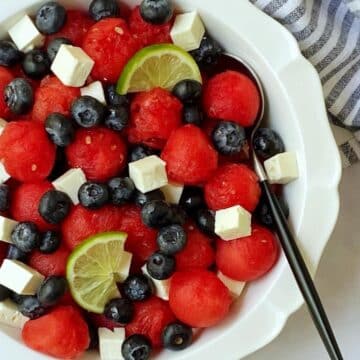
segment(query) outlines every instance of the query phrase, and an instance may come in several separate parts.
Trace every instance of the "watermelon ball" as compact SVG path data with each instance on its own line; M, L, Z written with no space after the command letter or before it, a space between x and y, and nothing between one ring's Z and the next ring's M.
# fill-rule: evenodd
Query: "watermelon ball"
M134 144L141 143L156 149L162 149L172 132L176 129L181 126L182 110L183 107L180 101L168 91L161 88L155 88L149 91L136 95L131 105L131 114L128 132L129 142Z
M248 127L253 125L256 119L260 106L260 98L258 90L255 84L245 75L239 72L233 71L227 71L218 74L209 80L204 90L203 105L205 111L209 117L224 120L233 121L244 127Z
M248 166L241 164L228 164L219 168L210 180L205 184L205 197L207 205L213 210L218 210L237 205L240 205L250 212L254 211L260 199L261 191L257 176Z
M22 338L25 344L32 349L57 358L70 359L78 357L85 352L89 345L90 341L88 326L78 310L71 306L59 306L39 319L28 321L25 325L22 331Z
M235 280L247 282L255 280L266 274L273 267L277 260L279 255L279 246L276 237L270 230L258 225L253 225L252 235L230 241L225 241L218 239L217 243L216 262L218 269L227 276Z
M166 163L167 171L168 175L173 181L185 184L197 184L202 183L208 180L216 169L218 162L218 155L216 151L210 143L206 135L197 127L193 125L185 125L172 133L162 152L161 157Z
M0 140L0 158L2 158L6 169L12 178L22 182L34 182L43 180L50 174L55 162L55 156L56 152L55 145L51 143L42 125L29 121L10 122L5 128Z
M205 270L192 270L190 271L178 272L174 274L170 281L169 302L171 308L178 320L192 327L204 328L214 326L224 319L228 312L232 301L229 291L219 278L212 272Z
M3 94L5 89L10 82L14 79L13 75L9 70L2 66L0 66L0 93ZM7 105L3 96L0 96L0 117L2 118L6 118L9 116L10 112L8 105Z
M119 13L119 7L116 0L93 0L90 5L89 8L89 13L93 20L98 21L104 18L111 17L117 17Z
M94 129L80 129L76 132L74 140L66 149L66 155L70 166L74 168L79 167L84 171L88 180L100 181L106 181L120 173L125 168L127 157L127 151L125 143L117 133L105 128L98 128Z

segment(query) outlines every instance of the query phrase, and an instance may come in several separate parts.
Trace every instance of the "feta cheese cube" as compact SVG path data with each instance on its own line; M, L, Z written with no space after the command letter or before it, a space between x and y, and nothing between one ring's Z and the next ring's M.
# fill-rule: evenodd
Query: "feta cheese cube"
M90 96L96 99L103 104L106 105L106 102L104 90L101 82L100 81L96 81L87 86L80 89L81 95L82 96Z
M203 23L200 17L196 11L178 15L177 15L173 26L171 30L170 35L172 39L174 44L188 51L194 50L199 48L202 39L205 33L205 28Z
M34 295L43 281L45 277L39 273L35 270L19 261L13 260L5 259L0 269L0 284L17 293L21 295Z
M143 274L151 278L152 282L154 283L156 296L164 300L169 301L169 297L170 279L160 280L159 280L152 278L148 272L145 264L142 268L142 270Z
M78 193L81 186L87 181L86 176L82 169L78 168L73 168L66 172L52 183L55 189L63 192L67 194L75 205L79 204Z
M144 193L160 188L168 184L168 180L165 167L166 163L156 155L152 155L136 161L129 163L129 175L138 190Z
M272 157L264 162L265 167L269 182L272 184L286 184L298 178L299 175L297 161L295 152L283 152Z
M182 195L184 187L184 185L182 184L178 184L170 182L168 184L164 186L160 189L163 193L165 197L166 201L172 204L178 204Z
M21 329L24 325L24 324L30 319L21 314L21 313L13 302L9 300L5 300L5 301L0 302L0 323L8 326Z
M0 135L2 134L4 130L8 123L7 121L1 118L0 119Z
M251 235L251 213L238 205L232 207L216 211L215 216L215 233L224 240L231 240Z
M54 73L64 85L68 86L77 87L83 87L94 65L94 61L79 47L68 45L62 44L52 64L51 69Z
M219 279L223 282L226 287L227 287L234 298L240 296L246 284L245 282L234 280L228 277L222 273L223 272L218 271L217 275Z
M0 184L4 183L11 178L11 177L6 170L4 165L1 161L0 163Z
M24 52L28 52L32 50L37 47L43 47L45 40L45 36L40 33L31 19L28 15L24 15L19 21L8 30L9 35L15 44L18 48L20 50Z
M100 356L101 360L123 360L122 351L121 352L122 345L125 339L125 328L116 328L112 331L106 328L99 328L98 331Z
M11 243L12 243L11 236L13 230L18 223L18 222L8 218L1 216L0 217L0 241Z
M128 252L124 251L123 251L121 255L121 264L120 262L121 270L117 273L116 274L117 282L122 282L129 276L130 266L131 266L132 254Z

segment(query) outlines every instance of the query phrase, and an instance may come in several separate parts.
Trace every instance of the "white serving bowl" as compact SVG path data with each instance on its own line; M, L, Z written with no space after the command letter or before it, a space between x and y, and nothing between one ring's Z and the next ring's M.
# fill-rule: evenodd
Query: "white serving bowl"
M338 188L341 172L339 156L329 125L324 105L320 81L313 67L302 57L294 39L287 30L245 0L176 0L176 5L184 11L198 9L210 33L223 45L227 52L243 57L256 70L262 81L267 97L267 110L266 119L271 128L280 133L288 150L297 151L301 178L285 187L285 192L290 208L292 228L314 274L325 246L336 222L339 207ZM303 304L303 299L297 288L283 254L275 268L265 277L249 285L244 296L232 307L231 314L219 326L206 330L194 344L183 352L163 352L158 356L158 360L197 360L201 359L214 360L220 359L231 360L239 359L255 351L273 340L280 332L289 316ZM0 326L0 348L2 359L17 359L40 360L49 358L27 348L22 344L18 330ZM36 0L0 1L0 35L4 36L8 27L25 12L34 12L42 1ZM87 7L91 0L65 0L60 2L69 7ZM84 360L98 360L98 354L85 354ZM140 2L127 0L123 2L133 5Z

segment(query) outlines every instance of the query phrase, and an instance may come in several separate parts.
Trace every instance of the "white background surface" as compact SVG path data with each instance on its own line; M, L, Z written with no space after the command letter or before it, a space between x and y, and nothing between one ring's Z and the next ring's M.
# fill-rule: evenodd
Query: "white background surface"
M340 187L341 208L338 223L325 251L316 278L316 284L322 298L342 350L345 360L360 360L360 163L345 169ZM328 358L305 307L298 311L290 318L285 328L279 337L269 345L256 353L246 358L246 360L327 360ZM317 232L314 228L314 237Z

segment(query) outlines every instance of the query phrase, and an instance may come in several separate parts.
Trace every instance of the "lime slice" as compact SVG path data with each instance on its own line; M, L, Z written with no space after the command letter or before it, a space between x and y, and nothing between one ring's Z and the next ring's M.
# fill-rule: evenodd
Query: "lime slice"
M179 47L172 44L161 44L159 45L154 45L144 48L135 54L126 65L118 81L117 88L117 92L123 95L127 93L145 91L150 90L155 87L161 87L171 91L180 80L190 79L202 82L200 70L194 59L185 51Z
M96 313L103 313L106 303L110 300L120 296L116 283L123 280L121 275L128 260L128 253L124 251L124 244L128 234L121 232L106 232L90 237L74 249L69 258L67 264L67 278L72 295L74 299L80 306L89 311Z

